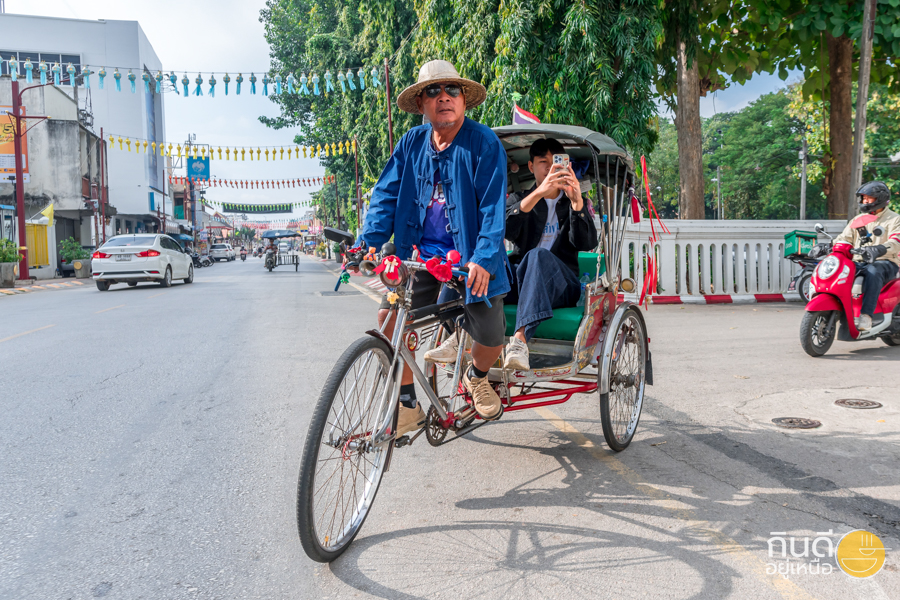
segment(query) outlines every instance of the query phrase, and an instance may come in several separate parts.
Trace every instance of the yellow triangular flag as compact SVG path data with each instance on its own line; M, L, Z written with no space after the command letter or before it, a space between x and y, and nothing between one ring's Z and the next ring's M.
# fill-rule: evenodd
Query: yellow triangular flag
M51 226L54 224L54 207L52 202L48 207L41 211L41 214L47 217L49 221L48 225Z

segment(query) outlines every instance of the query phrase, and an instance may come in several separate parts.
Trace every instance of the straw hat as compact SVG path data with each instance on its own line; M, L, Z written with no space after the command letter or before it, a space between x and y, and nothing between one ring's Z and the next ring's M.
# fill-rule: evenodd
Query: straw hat
M441 60L434 60L423 65L420 69L417 83L406 88L399 96L397 102L399 108L406 112L414 114L421 114L416 104L416 97L428 86L432 84L449 83L456 83L462 87L466 102L466 109L471 109L481 104L486 99L486 90L482 85L474 81L460 77L456 69L451 63Z

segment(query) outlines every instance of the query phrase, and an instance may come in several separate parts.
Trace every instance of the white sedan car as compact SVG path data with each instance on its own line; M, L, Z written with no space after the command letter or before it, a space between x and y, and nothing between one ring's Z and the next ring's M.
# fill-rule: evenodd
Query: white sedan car
M114 235L105 242L92 256L92 276L99 290L107 291L112 284L123 282L135 287L140 281L156 281L163 287L169 287L174 279L180 279L187 283L192 283L194 274L192 259L173 238L162 234L139 234Z

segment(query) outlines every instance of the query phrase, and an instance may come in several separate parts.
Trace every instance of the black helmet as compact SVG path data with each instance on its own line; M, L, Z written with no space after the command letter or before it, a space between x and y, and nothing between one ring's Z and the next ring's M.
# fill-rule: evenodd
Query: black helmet
M860 212L865 213L871 213L887 206L890 198L890 190L882 181L873 181L864 184L857 190L856 194ZM875 198L875 202L867 204L862 203L861 196L866 195Z

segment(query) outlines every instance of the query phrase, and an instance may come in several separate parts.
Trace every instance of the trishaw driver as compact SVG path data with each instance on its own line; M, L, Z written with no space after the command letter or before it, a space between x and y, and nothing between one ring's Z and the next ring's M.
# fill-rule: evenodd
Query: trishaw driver
M475 409L484 420L499 418L502 402L487 380L487 372L500 355L504 344L505 322L502 298L510 289L505 248L506 153L498 137L489 128L465 117L465 111L482 103L487 95L484 86L461 77L450 62L436 60L421 66L417 83L402 91L397 102L400 109L411 114L424 114L429 122L408 131L399 142L375 186L359 245L379 248L393 236L399 259L409 259L416 245L422 261L436 255L442 257L455 248L469 270L463 327L475 341L472 348L473 367L463 380L472 395ZM425 413L417 401L412 372L405 368L401 384L398 436L424 426ZM412 308L437 303L442 284L429 273L421 270L414 275ZM390 317L385 333L391 336L396 316L385 296L378 314L380 324ZM458 336L452 333L446 343L436 350L449 351L458 347ZM489 297L491 308L483 301Z

